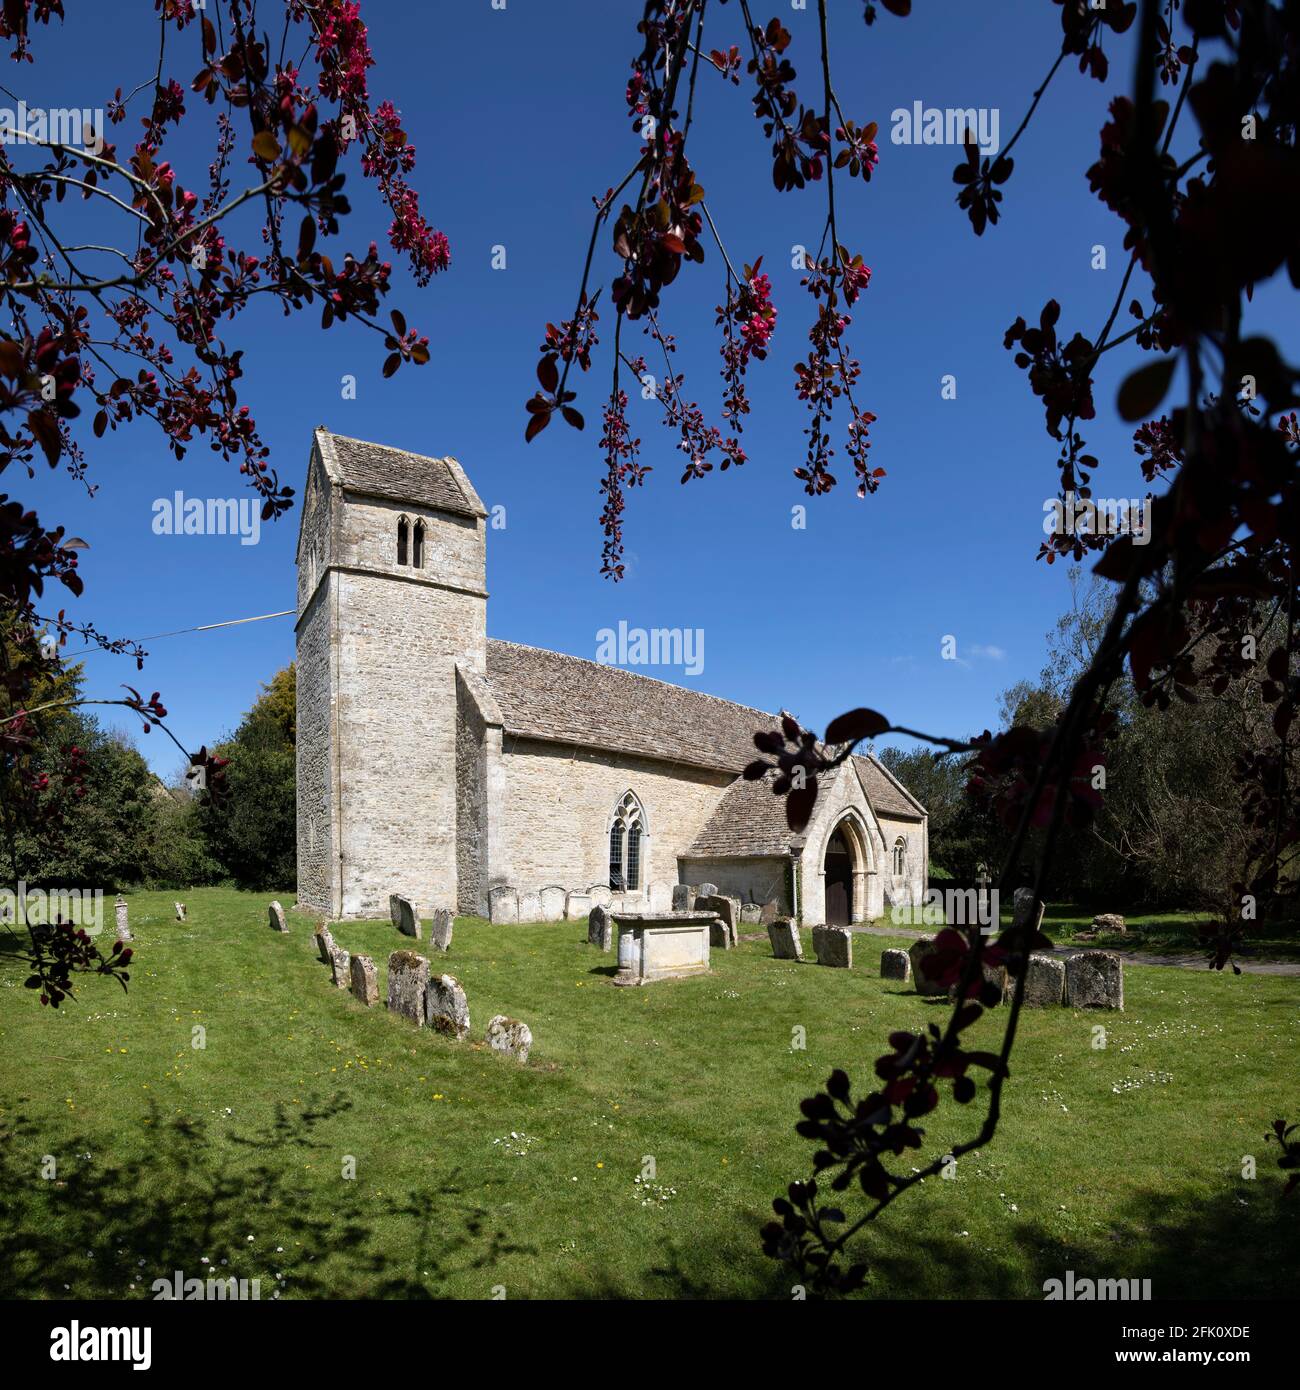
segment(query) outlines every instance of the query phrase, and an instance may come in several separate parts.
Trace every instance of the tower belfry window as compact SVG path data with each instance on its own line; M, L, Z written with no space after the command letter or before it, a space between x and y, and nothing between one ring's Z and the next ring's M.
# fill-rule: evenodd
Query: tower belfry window
M412 537L412 565L416 568L422 568L423 564L425 533L425 528L423 520L417 520L414 525Z
M404 515L398 520L397 537L397 564L404 567L408 562L408 551L409 523Z

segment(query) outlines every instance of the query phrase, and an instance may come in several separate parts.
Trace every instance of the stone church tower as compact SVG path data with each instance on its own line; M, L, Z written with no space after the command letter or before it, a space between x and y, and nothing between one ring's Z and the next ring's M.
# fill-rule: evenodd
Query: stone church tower
M402 885L420 885L423 911L457 907L457 666L482 674L486 668L485 509L459 464L332 434L322 426L315 431L302 507L298 544L297 667L298 900L305 909L335 918L387 915L389 894Z

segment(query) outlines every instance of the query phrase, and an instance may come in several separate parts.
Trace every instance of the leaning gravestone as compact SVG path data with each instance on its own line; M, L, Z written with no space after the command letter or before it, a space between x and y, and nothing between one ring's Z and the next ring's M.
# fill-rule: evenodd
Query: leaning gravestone
M489 1022L486 1033L486 1041L493 1050L513 1056L522 1063L527 1061L533 1040L530 1029L522 1022L503 1015L497 1015Z
M734 896L715 894L697 896L694 911L714 913L723 921L727 939L724 947L734 947L737 943L737 930L740 918L740 900ZM719 944L715 938L712 944Z
M115 903L115 922L116 936L118 940L127 941L133 940L129 927L128 905L123 897L118 896Z
M178 901L174 903L176 915L176 920L180 922L187 922L186 907L184 903Z
M710 883L704 883L698 886L697 893L698 896L713 896L717 894L719 890L716 884Z
M504 923L509 924L518 923L520 919L518 894L514 888L506 886L500 886L489 890L489 919L494 924Z
M425 1013L428 1025L438 1031L458 1039L466 1037L470 1030L470 1018L467 1001L463 988L453 976L444 974L431 977L428 981L425 992Z
M321 961L326 964L330 964L332 954L336 948L333 938L328 926L322 925L316 929L315 936Z
M558 922L564 920L566 897L566 890L558 886L550 886L542 888L539 895L540 900L540 920L549 923Z
M774 958L802 961L803 955L800 934L798 925L791 918L779 918L768 924L767 929Z
M609 951L612 946L613 925L610 912L604 907L597 905L591 909L588 920L588 943L596 946L603 951Z
M287 925L283 908L278 901L273 901L269 906L268 912L270 929L280 932L287 932Z
M1097 1008L1123 1010L1123 971L1120 957L1111 952L1090 949L1065 958L1065 1001L1067 1006L1076 1009Z
M351 985L350 953L336 946L332 951L330 960L332 976L332 981L335 987L341 990L349 990Z
M947 986L936 981L927 976L924 970L924 961L935 953L934 938L927 935L918 939L908 951L915 990L918 994L924 996L939 996L947 993Z
M365 1006L372 1006L378 1002L377 974L373 959L362 955L352 955L350 963L350 982L352 995Z
M817 925L812 928L813 945L819 965L837 968L852 968L852 935L846 928L826 925Z
M410 950L399 950L390 954L388 966L387 1008L401 1015L418 1026L423 1026L425 1010L425 992L429 977L429 965L427 959L418 953Z
M905 982L911 979L911 962L907 951L900 949L885 949L881 953L880 978Z
M453 933L453 914L449 909L441 908L434 911L430 932L429 942L431 949L436 949L444 952L450 949Z
M1065 962L1058 958L1041 954L1032 954L1028 961L1023 1002L1026 1007L1041 1007L1060 1006L1063 1001L1065 985ZM1016 981L1014 975L1008 970L1004 995L1005 1002L1010 1003L1014 995Z
M531 923L543 921L543 914L541 894L535 891L519 892L518 899L518 922L523 923Z
M418 911L412 901L403 895L393 894L389 898L391 916L393 924L400 932L417 940L421 940L421 925Z
M689 912L695 908L695 890L692 886L684 884L675 884L672 889L671 907L674 912L684 911Z

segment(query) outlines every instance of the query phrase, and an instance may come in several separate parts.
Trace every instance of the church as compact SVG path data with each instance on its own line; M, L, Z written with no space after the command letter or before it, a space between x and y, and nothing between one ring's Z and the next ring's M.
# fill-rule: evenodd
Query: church
M302 500L297 555L297 898L302 909L333 919L387 916L389 894L404 893L427 915L435 909L515 921L526 903L589 895L631 911L669 911L674 884L708 884L761 909L761 920L788 914L807 924L845 924L879 918L893 905L922 902L928 875L927 812L875 757L854 755L822 782L813 820L794 835L768 780L745 782L740 773L756 756L753 733L776 727L777 716L606 664L487 637L486 510L460 464L316 430Z

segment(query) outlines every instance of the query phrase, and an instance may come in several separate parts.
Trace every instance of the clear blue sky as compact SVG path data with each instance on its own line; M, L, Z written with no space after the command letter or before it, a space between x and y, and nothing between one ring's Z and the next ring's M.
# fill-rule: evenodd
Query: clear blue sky
M609 359L579 383L589 428L581 436L556 425L525 447L523 417L544 322L570 316L590 224L591 197L619 180L636 157L622 97L640 4L607 0L438 0L364 0L376 58L371 97L393 99L419 152L415 181L430 219L451 238L453 268L420 292L404 280L392 300L431 337L432 363L383 382L379 340L359 329L317 330L317 314L244 316L245 400L254 410L282 477L300 489L313 426L461 460L487 505L507 507L508 528L489 533L489 635L594 658L599 628L628 625L704 629L705 670L697 677L651 668L648 673L771 710L786 705L814 727L863 702L910 726L963 735L994 722L998 691L1041 668L1044 633L1067 602L1065 566L1035 562L1056 453L1038 404L1001 342L1008 323L1057 296L1068 329L1097 334L1123 274L1122 227L1089 195L1083 172L1095 156L1107 96L1130 83L1128 47L1109 42L1113 71L1105 88L1064 67L1017 152L1002 223L977 241L953 200L954 148L889 144L890 111L912 105L998 107L1005 143L1059 46L1059 10L1041 0L931 0L903 23L885 14L867 31L858 0L831 0L837 86L846 114L881 123L881 163L871 184L839 182L841 237L875 272L849 335L863 366L860 401L877 414L872 459L889 473L878 495L858 501L844 465L836 492L809 500L791 472L802 461L805 412L793 397L791 363L804 354L811 308L791 267L791 246L818 241L824 202L820 186L778 195L748 93L703 74L691 157L734 262L764 255L780 316L771 356L752 370L747 467L681 487L679 457L653 403L633 402L650 484L628 497L628 579L618 587L600 577L598 424ZM146 635L294 606L296 510L249 547L232 538L154 536L154 498L240 496L240 477L201 447L177 464L148 422L94 442L83 419L97 496L62 474L1 484L93 544L82 565L88 592L69 609L113 634ZM177 735L192 748L233 728L272 673L293 658L292 618L152 642L144 674L124 657L88 657L88 694L116 694L121 680L162 691ZM151 75L156 31L152 4L71 6L72 22L36 33L37 67L11 68L3 80L32 104L94 106ZM711 245L706 266L685 268L664 309L693 395L716 417L720 383L713 309L722 291L721 265ZM1088 441L1103 463L1094 483L1100 497L1143 492L1130 435L1112 408L1118 379L1133 362L1119 351L1104 363ZM800 92L815 97L816 13L760 0L755 17L778 12L791 32ZM337 245L383 241L388 217L353 170L354 213ZM709 46L742 42L739 6L710 7ZM172 43L167 71L187 85L199 65L193 32ZM201 186L209 145L173 150L186 184ZM156 733L136 740L164 776L178 760ZM1262 328L1279 328L1268 287L1256 299ZM956 636L961 663L940 659L943 635ZM807 530L791 529L791 506L808 503ZM614 261L602 236L598 268L607 282ZM345 373L358 376L358 399L340 398ZM1089 268L1096 243L1108 248L1108 270ZM941 377L956 375L957 400L941 400ZM508 269L491 269L493 246L506 247ZM419 679L394 656L394 679Z

